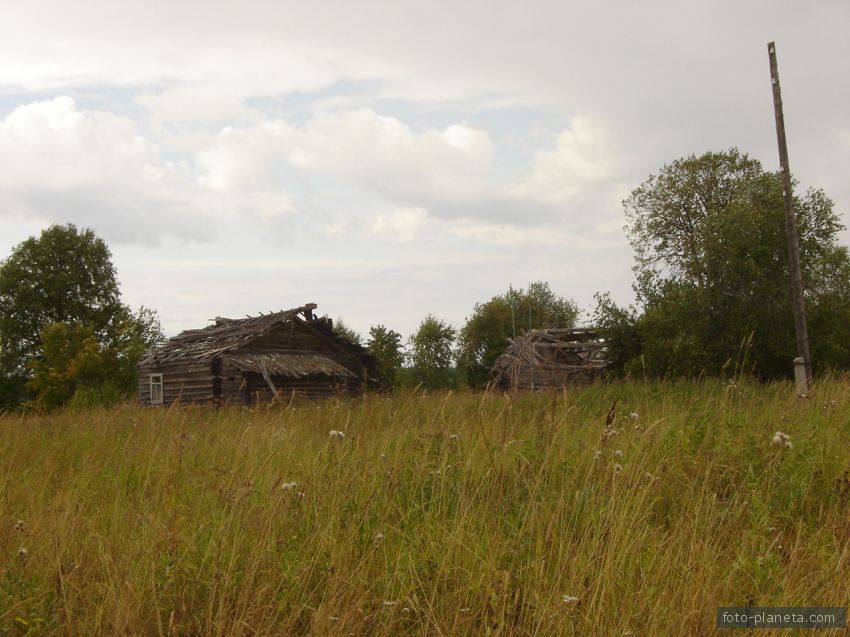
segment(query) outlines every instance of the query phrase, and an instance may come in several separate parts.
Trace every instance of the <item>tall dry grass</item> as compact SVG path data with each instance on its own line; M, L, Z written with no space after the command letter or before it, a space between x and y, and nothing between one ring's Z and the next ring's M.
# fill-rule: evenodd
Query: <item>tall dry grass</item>
M726 605L847 605L850 601L850 482L841 477L850 467L850 382L822 380L809 400L797 400L787 384L647 383L600 385L581 392L518 397L415 393L255 409L170 408L67 411L51 416L0 416L0 630L9 634L124 635L714 635L715 607ZM777 429L790 435L792 448L771 444ZM614 426L605 428L606 413L617 400Z

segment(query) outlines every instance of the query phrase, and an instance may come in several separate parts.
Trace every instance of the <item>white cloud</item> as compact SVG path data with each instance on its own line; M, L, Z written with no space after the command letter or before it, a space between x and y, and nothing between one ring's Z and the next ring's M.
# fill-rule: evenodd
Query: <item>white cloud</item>
M212 143L197 155L202 182L218 191L234 192L278 187L282 176L292 167L310 174L330 176L343 183L356 185L366 195L378 198L402 210L432 208L435 216L446 215L462 206L473 212L476 206L494 187L490 180L495 147L486 131L466 123L453 124L442 130L431 129L418 132L397 118L381 115L370 109L319 112L301 126L295 126L282 119L269 120L248 126L224 128ZM482 205L480 214L486 214L488 208Z
M544 245L567 245L571 242L569 235L561 229L549 227L545 228L531 228L513 224L501 223L490 223L466 220L446 222L445 227L450 235L480 243L506 247L517 247L531 244Z
M225 127L212 142L197 154L197 164L201 172L201 182L220 192L245 192L273 189L280 186L280 176L281 164L286 153L286 145L295 133L294 129L283 121L263 122L247 128Z
M426 209L413 207L414 208L398 208L389 213L382 213L375 218L370 227L372 234L391 241L404 242L410 242L416 238L426 222L428 215Z
M220 85L200 83L187 83L156 93L144 93L134 97L134 102L145 108L151 120L158 123L181 124L194 126L226 122L231 123L239 121L257 121L261 116L257 111L246 106L244 102L246 96L225 88Z
M536 157L532 174L525 180L512 186L511 192L517 196L533 198L555 203L566 202L613 174L617 164L618 149L607 130L585 118L577 117L570 120L570 126L558 135L554 149L542 151Z
M111 239L121 242L154 243L167 234L197 239L211 238L215 232L215 224L208 223L190 168L185 164L166 161L161 157L158 147L142 136L132 120L109 113L80 111L69 96L18 107L0 122L0 198L4 203L0 214L15 214L57 223L73 222L98 228Z

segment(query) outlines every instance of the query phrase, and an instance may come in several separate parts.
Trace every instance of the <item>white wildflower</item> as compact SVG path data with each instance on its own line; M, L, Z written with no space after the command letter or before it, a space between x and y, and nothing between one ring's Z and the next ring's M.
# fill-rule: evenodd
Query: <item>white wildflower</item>
M335 622L339 620L339 617L335 616L330 616L328 621Z
M469 607L465 607L460 609L460 612L465 614L471 612L472 609Z
M452 440L456 440L458 439L458 435L456 434L450 434L449 439Z
M379 542L383 540L385 536L384 535L384 534L379 532L375 534L373 539L377 542Z
M404 607L402 610L403 613L410 613L411 611L412 610L408 607Z
M334 430L330 430L329 433L329 437L337 439L341 439L345 438L345 432L341 431Z
M615 450L613 454L615 456L613 457L622 458L623 456L623 454L621 450Z
M288 491L293 490L297 487L297 483L295 482L286 482L281 485L281 490Z
M778 446L784 446L788 448L793 447L790 440L790 436L778 430L774 435L772 439L772 444Z
M18 551L18 556L23 559L26 559L28 555L28 550L24 547L20 547Z
M602 455L602 454L601 450L596 450L594 453L593 458L594 460L598 460Z
M395 605L396 605L397 602L394 600L385 600L382 604L386 607L391 607Z
M638 420L639 418L639 414L636 412L632 412L629 414L629 418L632 420Z
M616 476L620 474L622 470L622 466L618 463L617 462L614 466L614 475Z
M14 527L16 531L23 533L26 529L26 525L24 521L19 519L20 520L17 520Z
M580 598L574 596L568 595L562 595L562 599L563 603L568 604L577 604L580 600Z

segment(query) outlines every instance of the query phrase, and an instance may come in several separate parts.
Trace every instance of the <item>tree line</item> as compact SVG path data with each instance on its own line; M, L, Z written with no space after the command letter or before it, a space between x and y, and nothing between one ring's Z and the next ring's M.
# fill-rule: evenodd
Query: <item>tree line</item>
M765 380L790 376L795 344L781 178L735 148L675 160L644 181L623 201L627 236L635 254L635 305L619 306L608 293L599 293L587 316L606 340L610 375L693 376L744 372ZM113 401L136 391L136 364L145 350L163 341L157 312L143 307L133 312L122 301L109 249L92 231L56 225L18 245L0 267L0 410L25 405L43 410L69 403L83 405ZM429 313L409 339L384 325L373 325L366 340L339 320L335 329L372 351L388 386L420 384L428 388L485 387L492 367L512 337L529 329L576 326L582 313L574 301L555 293L546 281L536 281L478 303L459 329ZM822 190L811 189L795 198L812 354L816 370L850 368L850 256L837 240L843 227L831 201Z

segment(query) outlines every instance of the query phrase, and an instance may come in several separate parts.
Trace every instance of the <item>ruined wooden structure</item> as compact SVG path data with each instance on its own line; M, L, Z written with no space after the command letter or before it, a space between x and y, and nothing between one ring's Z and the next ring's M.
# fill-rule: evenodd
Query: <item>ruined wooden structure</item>
M146 354L139 364L139 402L146 405L170 404L178 400L184 403L215 402L246 404L269 401L276 397L326 397L343 394L351 395L359 392L364 382L379 385L375 358L362 346L352 343L334 331L331 318L314 316L315 304L311 303L298 308L242 319L216 318L213 324L205 328L185 331Z
M498 358L493 369L495 386L503 390L528 390L557 389L569 385L587 385L594 381L608 365L605 359L605 345L596 330L588 328L562 329L561 328L530 330L523 335L512 339L505 353Z

